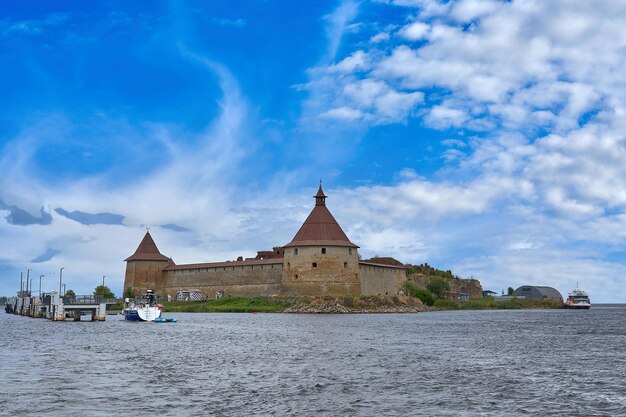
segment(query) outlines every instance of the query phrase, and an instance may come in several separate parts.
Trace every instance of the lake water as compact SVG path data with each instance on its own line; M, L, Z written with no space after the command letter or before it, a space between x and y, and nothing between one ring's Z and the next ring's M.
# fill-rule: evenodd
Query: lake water
M180 321L174 324L124 322L120 316L108 316L106 322L52 322L0 313L0 415L23 416L29 415L70 416L201 415L232 416L266 415L331 416L340 415L379 416L506 416L517 415L626 416L626 305L613 306L595 306L590 310L463 311L412 314L348 315L230 314L164 314Z

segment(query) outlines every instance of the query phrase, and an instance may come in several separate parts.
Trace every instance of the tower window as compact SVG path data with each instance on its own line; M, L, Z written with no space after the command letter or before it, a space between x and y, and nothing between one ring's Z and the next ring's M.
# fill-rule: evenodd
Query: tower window
M313 262L312 265L313 268L316 268L317 267L317 263L315 262Z
M350 252L348 252L350 256L352 253L352 249L350 248L347 250Z
M322 254L326 254L326 248L322 248L321 251Z
M298 279L298 274L295 274L294 277L294 279Z
M287 267L289 270L290 266L290 262L288 262Z
M294 255L298 255L298 248L295 248L294 251Z
M348 267L348 263L346 262L344 262L344 268L347 268Z

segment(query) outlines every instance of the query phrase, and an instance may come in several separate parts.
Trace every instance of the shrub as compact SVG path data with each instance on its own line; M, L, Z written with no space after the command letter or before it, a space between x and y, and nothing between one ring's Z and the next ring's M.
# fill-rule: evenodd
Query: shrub
M436 299L433 306L441 310L457 310L460 308L459 303L453 300L447 299Z
M433 279L426 285L426 289L436 297L436 298L441 299L447 298L448 294L450 290L449 283L443 279L438 277Z
M422 303L428 306L432 306L435 302L434 297L429 291L416 285L415 283L408 281L404 283L403 288L406 293L411 296L420 299Z

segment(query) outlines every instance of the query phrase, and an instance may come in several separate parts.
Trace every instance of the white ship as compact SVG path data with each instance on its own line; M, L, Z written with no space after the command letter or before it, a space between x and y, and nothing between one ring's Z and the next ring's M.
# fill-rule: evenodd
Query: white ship
M155 321L155 319L160 318L162 306L157 303L157 295L151 290L147 290L147 292L134 300L126 299L126 306L123 311L124 317L126 320L133 321Z
M572 292L568 294L568 297L565 303L565 307L571 309L589 309L591 306L590 298L586 292L576 287Z

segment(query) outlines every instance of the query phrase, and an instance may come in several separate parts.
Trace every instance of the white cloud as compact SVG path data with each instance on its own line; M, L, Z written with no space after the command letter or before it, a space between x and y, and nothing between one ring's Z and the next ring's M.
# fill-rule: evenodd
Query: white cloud
M425 120L429 125L439 129L443 129L454 126L460 126L468 119L468 115L462 110L451 108L445 105L440 105L432 108L426 117Z
M356 51L348 57L344 58L343 60L336 64L328 67L328 72L332 72L349 73L357 71L366 69L368 65L368 58L367 54L362 51Z
M320 117L325 118L343 120L347 120L351 121L359 119L363 117L363 113L359 110L343 106L344 107L335 108L327 111L321 114Z
M389 33L385 32L381 32L371 37L370 40L371 43L377 43L386 41L390 39L390 37Z
M326 27L326 32L328 39L328 46L327 59L332 60L335 58L342 38L353 20L358 14L359 5L357 2L350 0L343 0L340 4L334 11L325 17L328 24Z
M496 11L502 6L502 2L491 0L463 0L454 4L450 15L455 19L462 22L467 22L483 16L491 14Z
M426 35L430 28L431 27L427 24L419 22L415 22L408 25L401 29L400 34L405 38L409 40L415 41L423 39Z

